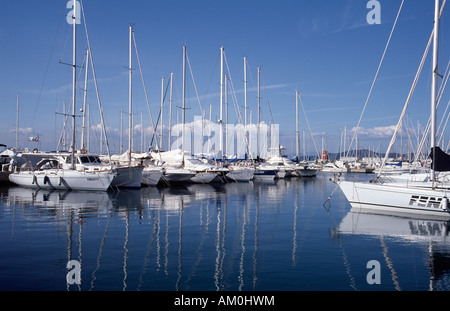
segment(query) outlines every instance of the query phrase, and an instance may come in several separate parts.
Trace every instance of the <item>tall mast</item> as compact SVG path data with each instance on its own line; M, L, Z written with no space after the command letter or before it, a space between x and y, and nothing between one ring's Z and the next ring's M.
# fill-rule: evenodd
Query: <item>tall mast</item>
M303 145L302 143L303 149L303 160L306 161L306 139L305 132L304 130L302 131Z
M432 69L431 102L431 146L434 155L434 149L436 146L436 94L437 84L438 56L438 52L439 18L439 0L435 0L434 25L433 51ZM435 177L435 173L433 169L431 169L431 179L434 183Z
M211 145L210 141L211 135L211 127L212 111L212 105L210 105L209 114L209 118L208 135L208 154L211 153Z
M221 62L220 69L221 67L220 74L220 114L219 127L220 125L219 134L220 156L223 157L223 89L224 83L223 78L224 80L223 71L223 60L224 46L220 47L221 57Z
M122 154L123 150L123 106L121 106L120 115L120 135L119 144L120 154Z
M102 147L103 149L103 138L105 138L106 146L107 144L107 140L105 135L105 131L100 131L100 154L103 154ZM100 107L100 112L102 115L103 111L103 107ZM109 152L108 153L109 155Z
M224 152L225 156L227 156L228 150L227 151L228 141L228 90L227 81L228 77L226 73L224 76L225 98L225 141Z
M183 106L182 107L183 112L182 119L182 163L184 166L184 151L185 145L184 147L185 141L185 111L186 83L186 45L183 45L183 74L182 99Z
M296 90L296 152L297 160L299 160L299 156L300 152L299 153L300 148L299 133L299 127L298 102L298 90Z
M88 75L89 55L89 49L87 49L86 52L85 75L84 96L82 118L82 122L81 141L81 149L85 149L86 146L85 141L85 129L86 115L86 111L87 91L87 85Z
M18 148L19 136L19 91L17 94L17 102L16 119L16 146L14 147Z
M66 128L67 122L67 118L68 117L64 118L63 131L62 136L61 134L63 145L62 147L64 151L65 150L67 149L67 140L68 142ZM63 110L64 116L68 116L69 111L66 111L66 104L64 99L63 101ZM70 107L69 108L70 110Z
M130 23L129 28L129 140L129 150L128 159L130 165L131 163L132 141L133 118L132 111L132 41L133 27Z
M261 67L259 67L257 68L258 76L258 80L257 78L258 84L257 98L258 106L258 115L257 134L257 157L259 160L260 154L260 79Z
M161 148L162 150L163 138L163 110L164 92L164 77L162 77L161 86L161 105L160 120L161 120L160 133L161 139L160 137L161 144Z
M246 147L245 149L245 153L246 157L248 153L248 148L247 121L247 96L247 59L248 58L244 57L244 134Z
M171 148L171 139L172 115L172 110L173 92L173 73L171 73L170 76L170 90L169 109L169 124L168 143L168 149L170 152Z
M247 59L248 58L244 57L244 127L245 131L247 127Z
M76 19L79 13L77 11L77 2L73 0L73 14L72 18L73 28L73 64L72 62L73 70L72 69L73 76L72 103L72 142L71 151L72 155L71 160L71 169L75 169L74 153L75 151L75 134L76 126L75 122L76 102L76 23L77 23Z
M88 104L86 113L87 123L87 132L86 146L87 150L90 150L90 123L89 119L90 115L89 113L90 111L90 107Z

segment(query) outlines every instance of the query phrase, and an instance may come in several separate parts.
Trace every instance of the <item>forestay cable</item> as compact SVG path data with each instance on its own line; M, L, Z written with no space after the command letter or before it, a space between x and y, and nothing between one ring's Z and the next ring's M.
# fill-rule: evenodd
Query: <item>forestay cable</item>
M357 135L358 129L360 125L363 116L373 89L376 80L379 72L386 53L388 47L394 30L396 26L397 21L403 6L404 0L402 0L401 4L394 23L386 45L379 64L368 95L362 112L356 128L353 136L349 146L349 150L347 152L346 156L347 158L349 154L354 140Z

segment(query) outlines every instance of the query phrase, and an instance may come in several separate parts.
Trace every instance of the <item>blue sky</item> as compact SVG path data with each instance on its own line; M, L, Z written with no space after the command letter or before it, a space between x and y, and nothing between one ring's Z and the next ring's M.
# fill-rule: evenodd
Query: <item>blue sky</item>
M341 133L346 126L348 134L357 124L400 5L400 0L380 0L381 24L369 25L365 19L369 11L366 0L320 1L287 0L279 1L176 1L117 1L83 0L101 101L111 146L114 152L119 148L120 109L128 110L128 25L132 22L153 118L159 113L162 76L168 83L170 72L174 73L174 106L181 106L182 45L186 44L194 81L188 68L186 120L190 122L200 115L199 100L208 117L211 105L213 122L219 117L220 46L224 46L230 74L234 88L229 94L230 108L229 123L236 123L235 104L230 100L234 95L242 114L244 105L243 56L248 58L248 105L255 123L257 105L256 96L257 66L261 67L262 76L261 95L261 117L267 124L272 121L280 126L281 143L292 153L295 146L295 89L299 92L318 146L324 141L330 151L337 151ZM14 147L16 136L16 99L19 92L19 146L34 148L35 143L25 142L28 136L40 135L40 149L51 150L56 148L63 124L62 115L63 103L70 104L72 76L71 67L59 63L72 61L72 27L66 23L66 0L36 1L23 0L3 2L0 14L0 86L2 113L2 143ZM361 123L360 147L385 149L404 104L433 27L434 1L409 0L405 2ZM411 125L425 124L429 116L431 73L429 55L408 111ZM151 126L137 61L134 57L133 96L134 125L139 125L142 112L144 129ZM448 12L444 11L441 26L439 51L440 73L444 74L450 55L445 39L448 34ZM99 124L98 105L90 71L88 99L91 109L91 126ZM86 45L84 26L78 27L78 61L81 66ZM80 81L77 104L78 109L82 104L83 76ZM309 131L302 111L300 117L300 131ZM91 132L91 149L98 148L99 139ZM448 90L441 101L444 110L449 98ZM135 148L140 146L138 127L135 138ZM173 107L173 123L181 110ZM124 127L128 127L127 118L124 114ZM77 127L81 127L81 120L77 118ZM169 124L165 113L164 125ZM194 82L199 94L197 99Z

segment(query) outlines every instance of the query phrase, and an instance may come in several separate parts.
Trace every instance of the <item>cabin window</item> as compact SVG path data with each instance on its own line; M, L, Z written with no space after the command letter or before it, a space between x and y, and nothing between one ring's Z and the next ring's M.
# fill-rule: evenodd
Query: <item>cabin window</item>
M99 158L94 156L89 156L90 162L94 164L101 164L101 162Z
M81 164L89 164L89 158L84 156L83 157L79 157L79 161L80 159Z

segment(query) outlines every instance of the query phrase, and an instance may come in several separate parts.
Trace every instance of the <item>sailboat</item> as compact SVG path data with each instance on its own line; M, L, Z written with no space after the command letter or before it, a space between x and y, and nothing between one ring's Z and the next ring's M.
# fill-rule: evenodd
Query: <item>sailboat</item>
M257 158L255 162L254 181L272 181L276 178L284 178L286 174L285 170L283 168L279 169L277 166L261 162L260 153L260 127L261 123L260 112L261 111L260 106L260 85L261 67L257 67L258 78L257 85L257 92L258 112L257 135Z
M73 28L73 78L72 101L72 144L70 153L41 153L42 159L39 166L35 167L26 166L15 166L15 170L9 176L9 180L18 185L26 187L50 189L73 190L95 190L104 191L108 189L113 179L118 174L115 169L100 167L77 165L78 158L75 153L75 123L76 101L76 27L78 16L77 5L74 4L72 20Z
M110 185L113 188L129 188L140 189L142 182L142 178L144 166L139 162L133 160L131 156L132 152L132 109L131 84L132 80L131 67L131 49L132 27L131 24L129 30L130 36L130 47L129 64L130 68L129 81L129 108L130 112L129 125L129 149L124 154L118 155L110 155L109 148L108 149L108 156L89 155L92 157L99 158L105 167L109 167L116 170L116 175ZM77 150L77 152L82 154L86 152L83 141L81 150ZM94 162L92 161L83 161L83 163ZM86 160L86 158L81 155L79 156ZM84 115L83 113L83 125L84 123ZM82 142L83 140L83 134L82 136ZM103 121L102 124L104 128ZM106 131L104 135L106 136Z
M184 152L180 149L174 149L174 150L156 153L153 153L154 157L160 158L164 163L164 167L168 168L170 167L174 168L176 167L180 168L184 168L191 176L188 181L195 183L199 183L206 184L212 182L216 177L221 176L226 174L228 170L223 168L218 167L212 164L206 163L195 157L190 155L189 151L184 151Z
M128 144L129 149L126 153L128 162L124 164L119 161L117 169L119 172L118 176L114 179L111 185L113 187L136 188L140 188L142 183L142 178L144 166L139 163L132 162L132 134L133 136L132 127L132 61L132 46L133 26L129 24L129 92L129 139Z
M231 163L227 164L228 172L226 175L227 180L238 182L247 182L254 179L255 168L248 162L246 161L240 161L236 163ZM243 137L245 146L245 157L247 160L248 153L248 149L247 118L247 113L248 109L247 104L247 57L244 57L244 93L244 123L243 121L244 129L244 133Z
M164 172L164 170L161 166L156 166L150 153L144 152L131 152L131 167L142 166L143 168L142 173L141 184L149 186L155 186L159 183ZM123 154L119 155L112 155L110 160L114 163L123 163L124 166L126 166L128 162L129 157L128 151Z
M185 142L185 117L186 85L186 45L183 45L183 84L182 99L183 103L182 110L183 110L182 117L182 125L183 123L182 136L181 161L178 161L170 163L170 161L166 163L162 157L163 151L158 149L151 152L151 155L155 161L156 164L161 166L164 170L163 176L160 178L165 182L169 184L176 183L183 183L190 182L192 177L196 176L196 172L190 169L185 166L185 158L184 160L185 152L184 144Z
M298 106L300 96L298 90L295 91L296 95L296 161L297 163L295 171L294 176L307 177L313 177L317 175L319 171L318 167L314 167L309 163L305 161L301 162L299 161L300 151L300 147L299 124L299 104ZM296 165L292 160L287 164L292 165ZM307 119L308 126L309 128L309 123ZM286 164L287 160L284 160ZM281 156L281 149L280 154ZM306 118L306 112L305 115ZM302 106L303 108L303 103Z
M439 148L436 144L436 100L437 64L439 20L439 0L435 0L433 44L432 77L431 94L431 146L433 163L430 170L430 178L419 182L412 182L398 180L390 183L377 180L369 182L356 182L341 180L337 182L349 202L353 208L386 212L390 213L413 214L430 217L434 217L450 219L450 211L448 205L448 198L450 194L450 188L436 178L436 170L439 170L437 160L439 160L435 155Z

